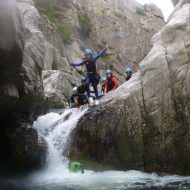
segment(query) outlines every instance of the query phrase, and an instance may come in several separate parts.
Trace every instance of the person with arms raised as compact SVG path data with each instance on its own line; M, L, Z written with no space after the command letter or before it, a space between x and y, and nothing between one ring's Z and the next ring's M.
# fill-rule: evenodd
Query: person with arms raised
M108 48L108 46L107 45L105 49L104 49L96 55L93 55L93 54L92 50L88 49L87 48L84 52L84 60L82 62L75 64L76 63L71 63L71 66L80 66L85 65L86 67L87 72L86 75L86 84L88 85L87 94L89 98L90 96L90 91L89 87L91 83L92 84L96 99L95 104L99 104L98 98L99 100L98 90L97 86L99 82L99 78L100 78L97 72L96 63L97 59L104 55Z

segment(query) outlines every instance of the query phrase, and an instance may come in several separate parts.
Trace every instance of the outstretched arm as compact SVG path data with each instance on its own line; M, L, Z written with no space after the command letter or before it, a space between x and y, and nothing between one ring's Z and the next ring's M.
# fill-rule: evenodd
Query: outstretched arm
M107 48L104 49L92 58L94 59L95 60L96 60L102 56L107 50Z
M75 67L76 66L80 66L85 64L85 61L83 61L79 63L71 63L70 65Z

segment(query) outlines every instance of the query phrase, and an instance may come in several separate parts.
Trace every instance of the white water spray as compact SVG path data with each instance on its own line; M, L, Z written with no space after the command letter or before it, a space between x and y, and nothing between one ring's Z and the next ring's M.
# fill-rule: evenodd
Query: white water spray
M49 173L59 174L59 175L64 173L67 171L69 161L65 155L64 157L64 153L67 147L70 138L70 134L72 131L76 126L78 121L84 114L87 109L87 108L84 107L80 109L71 109L67 110L60 114L56 113L49 113L43 116L39 117L37 121L34 122L34 126L38 131L39 134L43 137L44 137L48 144L48 147L47 166L44 170L44 172Z
M175 188L175 184L177 183L176 189L180 186L181 190L190 187L189 180L190 182L190 177L168 176L161 177L155 174L149 174L141 172L135 171L129 171L125 172L119 171L111 171L99 172L87 171L86 169L84 174L78 173L73 173L69 172L68 167L69 160L64 154L68 144L70 138L70 134L76 126L79 119L83 116L87 109L85 107L78 109L72 109L64 111L62 114L54 113L49 113L45 115L40 117L34 122L34 126L38 131L39 134L45 138L48 144L48 158L46 167L42 170L35 173L27 179L27 190L34 190L34 187L41 190L51 189L60 189L59 187L69 189L92 190L123 190L130 189L130 190L143 188L146 187L157 187L159 190L161 187L170 186ZM185 188L182 187L185 183Z

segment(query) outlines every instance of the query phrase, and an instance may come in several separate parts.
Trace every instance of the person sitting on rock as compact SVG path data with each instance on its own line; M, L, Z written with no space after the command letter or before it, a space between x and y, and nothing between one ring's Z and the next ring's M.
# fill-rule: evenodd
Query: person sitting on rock
M125 69L125 75L126 73L125 80L127 81L131 78L133 71L133 69L129 67Z
M88 103L88 99L86 95L84 94L85 90L85 87L81 85L82 86L77 87L79 88L75 87L73 89L73 93L70 97L69 99L69 103L70 107L75 108L73 107L78 108L80 107L80 106Z
M118 86L118 82L116 78L112 75L112 71L110 70L106 70L106 74L107 82L105 84L104 93L108 93L110 91L115 90Z
M103 77L102 80L101 93L102 94L104 94L106 82L107 82L107 78L105 77Z
M81 84L82 85L78 86L77 91L79 94L83 94L87 93L87 91L89 90L89 86L86 84L86 78L84 77L83 76L81 80Z
M96 66L96 62L98 58L99 58L107 51L108 47L107 47L104 49L96 55L93 55L93 54L92 50L88 49L84 51L84 56L85 56L83 61L77 64L71 63L71 66L78 66L85 65L86 67L87 72L86 77L86 83L89 87L91 83L92 84L94 91L96 99L95 104L99 104L98 98L99 99L97 86L99 82L99 78L100 78L97 72ZM90 97L90 90L88 87L87 92L88 97Z
M78 87L74 87L73 90L72 94L69 98L68 101L69 99L69 106L72 108L79 107L78 102L77 88Z
M94 91L90 89L89 88L91 87L87 84L86 83L86 78L84 77L83 76L81 80L81 84L82 85L78 86L77 91L79 95L85 95L88 100L88 97L86 93L87 93L89 89L90 92L90 93L94 93ZM89 96L92 97L94 100L95 98L95 97L91 95Z

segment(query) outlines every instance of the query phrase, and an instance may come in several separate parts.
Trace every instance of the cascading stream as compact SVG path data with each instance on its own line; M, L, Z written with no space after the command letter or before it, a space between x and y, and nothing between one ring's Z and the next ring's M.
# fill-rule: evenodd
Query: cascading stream
M60 114L56 113L49 113L43 116L41 116L34 122L34 126L38 131L39 134L45 138L48 144L48 150L47 161L46 165L42 170L35 172L29 176L24 178L19 178L5 180L2 184L0 182L0 189L7 190L190 190L190 177L170 176L160 176L156 174L149 174L141 172L135 171L112 171L98 172L88 171L86 169L84 174L78 173L73 173L69 172L68 167L69 160L64 154L66 150L70 137L71 132L76 126L79 119L83 116L87 109L87 107L83 107L79 109L69 109Z
M34 121L34 126L38 131L39 134L43 137L44 137L48 144L47 168L45 168L51 172L62 172L68 168L68 159L64 155L65 150L67 147L68 141L69 143L70 134L77 124L78 121L83 115L87 109L88 108L84 107L80 109L69 109L65 111L61 114L55 113L50 113L40 117L38 119L35 123Z

